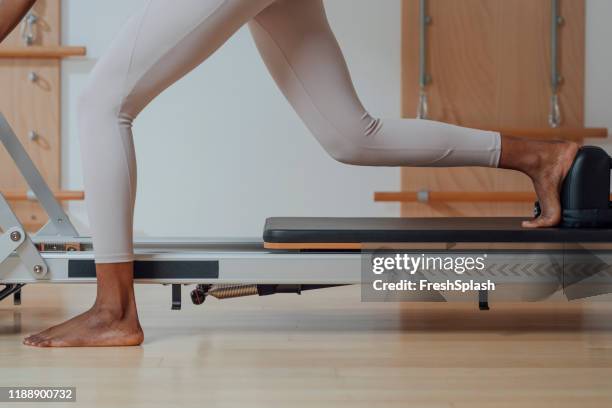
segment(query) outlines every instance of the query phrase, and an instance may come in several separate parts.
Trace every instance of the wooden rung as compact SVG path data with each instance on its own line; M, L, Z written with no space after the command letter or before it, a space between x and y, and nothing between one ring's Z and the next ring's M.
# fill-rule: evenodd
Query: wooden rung
M535 202L537 199L535 193L529 192L454 192L432 191L424 193L405 191L407 192L376 192L374 198L376 202L402 202L406 203L411 202L436 203L453 202L512 202L516 203L525 202Z
M42 59L49 58L56 59L69 57L82 56L86 56L86 48L78 46L25 46L21 47L0 47L0 58L38 58Z
M36 201L35 197L32 196L32 194L25 191L2 191L1 193L7 201ZM53 193L56 199L60 201L77 201L84 200L84 191L58 191Z
M470 203L491 202L522 203L534 203L537 199L536 194L531 192L451 192L445 191L413 192L406 191L404 192L376 192L373 199L377 202L391 202L410 203L419 202L427 204L454 202L466 202Z
M508 128L490 129L506 135L529 138L561 139L565 140L580 141L589 138L606 138L608 135L608 129L604 128L583 128L562 127L558 128Z

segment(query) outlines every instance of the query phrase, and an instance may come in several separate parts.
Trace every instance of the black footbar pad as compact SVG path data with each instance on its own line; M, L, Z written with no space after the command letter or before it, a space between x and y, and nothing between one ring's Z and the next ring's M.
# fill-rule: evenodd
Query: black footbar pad
M383 243L391 242L398 243L421 242L544 242L548 243L579 242L612 242L612 229L566 228L526 229L521 227L522 218L512 218L508 217L496 218L489 218L270 218L266 220L263 239L267 243Z

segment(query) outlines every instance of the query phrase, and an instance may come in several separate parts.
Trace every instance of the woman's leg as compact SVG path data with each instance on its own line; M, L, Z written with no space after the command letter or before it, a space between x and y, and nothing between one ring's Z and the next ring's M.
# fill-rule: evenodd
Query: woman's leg
M532 177L543 208L543 216L526 226L544 226L557 224L560 212L558 195L561 181L569 169L576 151L575 144L534 142L508 137L497 133L464 128L432 121L411 119L381 119L372 117L363 107L356 94L343 55L329 26L321 0L280 0L269 6L250 23L252 33L263 59L280 88L301 118L328 153L341 162L357 165L390 166L433 166L437 167L468 166L502 167L521 171Z
M86 197L95 253L98 290L94 306L87 312L69 321L26 339L25 344L40 346L98 346L141 344L143 337L137 315L133 289L133 262L132 226L136 187L136 165L132 134L132 121L151 100L207 58L239 28L270 4L274 0L152 0L127 23L92 72L89 85L83 93L79 105L79 127Z

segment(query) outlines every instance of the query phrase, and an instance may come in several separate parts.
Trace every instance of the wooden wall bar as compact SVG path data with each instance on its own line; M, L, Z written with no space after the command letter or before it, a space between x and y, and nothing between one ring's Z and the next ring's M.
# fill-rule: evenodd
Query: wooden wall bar
M61 83L61 59L74 56L83 56L87 53L85 47L77 46L65 46L61 44L61 0L38 0L28 14L33 14L36 18L33 27L32 41L26 42L22 36L23 20L0 46L0 94L0 111L6 118L58 200L63 201L84 200L84 194L80 191L60 191L61 165ZM26 228L32 230L40 228L47 220L47 216L35 199L10 157L4 149L0 147L0 191L9 202Z
M513 128L547 129L550 103L551 0L428 0L431 23L428 28L428 70L433 80L427 87L429 98L429 118L470 127L489 129ZM584 124L584 75L585 7L584 0L561 0L561 13L565 20L561 30L560 43L560 71L564 78L560 91L561 108L564 128L582 128ZM468 191L533 192L530 180L521 174L504 170L476 168L436 169L407 168L402 170L402 191L419 191L423 190L457 192ZM402 107L404 117L415 117L419 93L418 78L419 0L403 0ZM402 204L402 214L406 216L457 216L486 215L529 216L532 210L531 203L452 202L432 204L408 203Z

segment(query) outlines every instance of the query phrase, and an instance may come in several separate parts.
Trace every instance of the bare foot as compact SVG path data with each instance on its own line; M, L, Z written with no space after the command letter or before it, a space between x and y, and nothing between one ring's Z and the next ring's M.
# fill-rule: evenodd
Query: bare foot
M533 228L552 227L557 225L561 222L562 214L562 209L560 201L560 194L563 183L572 165L579 148L576 143L566 142L547 143L547 146L541 152L540 159L535 167L527 173L532 179L542 211L538 217L522 223L523 227L528 228Z
M65 322L34 335L24 338L23 344L38 347L82 347L105 346L134 346L139 345L144 341L144 336L136 314L129 312L123 316L108 310L101 309L95 306L92 309Z
M508 135L502 135L502 149L500 161L500 168L518 170L529 176L533 182L539 201L542 213L537 218L523 222L523 227L530 228L552 227L557 225L561 222L562 214L560 199L560 193L564 180L572 165L579 148L577 143L561 141L543 141L518 138Z
M96 269L98 282L96 302L90 310L61 324L26 338L23 342L26 345L40 347L81 347L104 346L131 346L140 345L143 341L144 337L142 329L139 323L133 287L133 262L112 264L96 264Z

